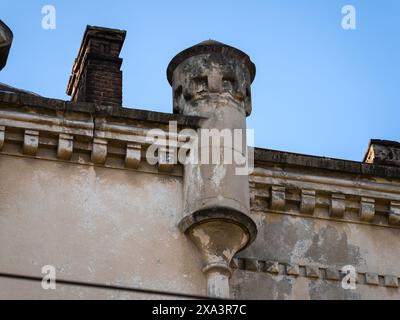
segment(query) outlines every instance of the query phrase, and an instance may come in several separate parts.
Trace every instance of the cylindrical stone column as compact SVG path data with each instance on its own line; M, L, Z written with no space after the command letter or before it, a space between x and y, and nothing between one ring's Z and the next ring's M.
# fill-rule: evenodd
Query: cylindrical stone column
M167 69L167 77L173 89L173 107L175 113L203 117L204 121L197 133L198 143L194 151L196 155L194 162L186 164L184 170L184 211L180 227L194 242L202 254L205 262L204 271L208 280L208 291L211 296L227 297L229 293L228 280L230 274L229 263L235 253L250 244L256 236L256 227L249 215L250 208L248 175L239 172L244 166L243 160L247 156L246 135L246 118L251 112L251 93L250 86L255 76L255 66L247 55L238 49L210 40L201 43L183 51L173 58Z

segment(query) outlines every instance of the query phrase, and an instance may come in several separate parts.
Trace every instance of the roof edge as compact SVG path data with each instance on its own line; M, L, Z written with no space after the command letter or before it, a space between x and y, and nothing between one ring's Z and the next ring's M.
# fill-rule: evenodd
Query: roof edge
M177 114L152 111L143 109L98 105L94 103L80 102L72 102L72 101L56 99L21 93L9 92L0 92L0 109L2 105L25 107L32 107L50 111L77 112L88 113L97 116L120 118L128 120L145 121L165 124L169 124L169 121L176 121L178 125L190 127L197 129L200 125L203 118L195 116L188 116Z
M377 176L390 179L400 179L400 167L391 166L379 164L370 164L357 161L331 158L327 157L301 154L261 148L255 148L254 153L254 160L256 164L271 163L287 166L295 166L310 169L323 170L366 176Z

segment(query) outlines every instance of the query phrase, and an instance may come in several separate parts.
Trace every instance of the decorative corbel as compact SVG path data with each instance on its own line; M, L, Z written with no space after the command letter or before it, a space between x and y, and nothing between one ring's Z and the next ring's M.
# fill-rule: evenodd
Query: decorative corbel
M5 138L5 126L0 126L0 150L2 149L4 144Z
M164 147L160 147L159 150L159 154L158 165L159 171L164 172L170 172L173 170L174 166L174 160L175 162L174 155L174 151L170 148Z
M389 224L399 226L400 224L400 202L395 201L391 201L390 205L389 220Z
M95 163L100 164L104 164L106 160L107 154L107 140L105 139L98 138L94 138L93 143L93 147L92 151L91 160Z
M374 220L375 212L375 200L372 198L361 197L360 208L360 220L363 221L367 222L371 222Z
M283 210L285 207L285 187L277 186L272 186L271 189L270 210Z
M316 194L315 190L301 190L301 200L300 209L301 213L308 214L312 215L314 213L316 202Z
M61 134L60 133L59 138L57 153L58 158L65 160L70 160L72 155L73 149L73 136L68 134Z
M32 156L36 155L39 145L39 132L34 130L25 130L24 136L23 149L23 154L28 155Z
M345 199L345 195L343 194L332 194L331 196L331 200L330 215L331 217L342 218L343 218L346 206Z
M139 144L127 144L126 154L125 163L126 167L136 169L138 168L141 160L141 145Z

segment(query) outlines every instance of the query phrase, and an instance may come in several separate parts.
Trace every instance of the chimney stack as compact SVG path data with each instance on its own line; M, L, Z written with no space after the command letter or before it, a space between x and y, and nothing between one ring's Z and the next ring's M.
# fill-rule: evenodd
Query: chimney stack
M87 26L77 57L75 60L67 88L67 94L71 96L71 100L75 102L89 102L101 105L120 107L122 106L122 73L121 69L122 60L119 56L121 50L126 36L126 31L92 26Z

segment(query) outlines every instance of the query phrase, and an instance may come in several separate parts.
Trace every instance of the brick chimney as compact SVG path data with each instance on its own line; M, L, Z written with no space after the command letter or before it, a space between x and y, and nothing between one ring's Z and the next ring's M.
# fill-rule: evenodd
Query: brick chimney
M114 106L118 107L122 106L122 73L121 69L122 60L119 56L121 50L126 36L126 31L92 26L87 26L77 57L75 60L67 88L67 94L71 96L71 100L77 102L90 102L102 105Z

